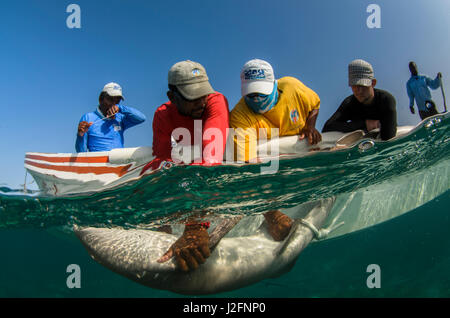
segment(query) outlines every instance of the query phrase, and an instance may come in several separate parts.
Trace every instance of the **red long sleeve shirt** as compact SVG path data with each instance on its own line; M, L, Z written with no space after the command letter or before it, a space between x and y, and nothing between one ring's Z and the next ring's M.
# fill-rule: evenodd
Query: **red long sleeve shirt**
M195 138L194 129L194 120L190 117L182 115L177 110L176 105L171 103L170 101L158 107L154 115L153 124L153 155L161 159L171 159L172 143L171 137L176 128L185 128L189 130L191 138L189 145L193 145L201 140L202 145L202 157L205 164L216 163L219 157L221 162L224 154L227 136L227 129L229 126L229 111L228 102L224 95L217 92L208 96L206 106L201 120L201 139L199 137ZM214 128L221 132L222 140L222 153L216 153L215 147L210 151L204 151L209 144L215 141L215 136L208 136L204 134L209 128ZM174 138L177 143L181 141L181 138Z

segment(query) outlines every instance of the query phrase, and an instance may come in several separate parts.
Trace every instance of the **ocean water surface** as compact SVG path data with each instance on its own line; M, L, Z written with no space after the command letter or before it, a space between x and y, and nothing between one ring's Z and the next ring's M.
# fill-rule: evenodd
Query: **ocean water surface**
M277 173L261 175L261 165L200 167L196 166L177 166L157 172L142 179L111 190L87 195L59 197L44 196L36 192L24 192L6 187L0 188L0 254L3 260L0 264L0 297L183 297L183 295L142 286L108 270L92 260L72 231L72 225L121 226L128 228L155 227L165 224L180 228L185 218L192 212L206 211L211 215L240 215L251 216L263 213L270 209L290 210L301 204L320 199L332 197L337 198L326 224L345 222L325 239L311 243L299 256L295 265L288 273L239 289L211 295L215 297L450 297L450 239L448 234L450 197L450 120L448 114L428 119L407 136L391 142L376 142L372 148L364 148L361 144L349 149L332 152L313 153L304 157L280 159ZM81 270L81 288L69 289L65 283L69 274L65 271L70 264L78 264ZM366 281L371 273L366 270L371 263L380 267L381 288L369 288Z

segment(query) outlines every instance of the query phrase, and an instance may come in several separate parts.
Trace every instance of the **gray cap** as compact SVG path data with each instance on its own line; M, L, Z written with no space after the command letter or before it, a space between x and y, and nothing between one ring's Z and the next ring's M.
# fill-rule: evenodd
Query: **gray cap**
M371 64L361 59L356 59L351 62L348 66L349 86L357 85L366 86L371 86L374 78L374 73Z
M210 84L206 71L202 65L192 61L188 60L186 61L182 61L175 64L170 68L168 75L168 83L171 85L175 85L182 95L187 99L194 100L215 92L214 91Z

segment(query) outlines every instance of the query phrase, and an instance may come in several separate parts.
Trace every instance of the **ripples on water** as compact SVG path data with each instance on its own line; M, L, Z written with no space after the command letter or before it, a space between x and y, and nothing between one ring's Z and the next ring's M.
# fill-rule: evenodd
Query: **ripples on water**
M409 135L393 142L377 142L374 147L367 150L360 150L357 145L351 149L329 152L313 153L305 157L291 158L284 158L279 161L279 169L277 173L264 175L260 173L262 165L228 166L201 167L197 166L176 166L153 174L115 189L89 195L60 197L41 196L38 192L25 193L5 187L0 187L0 228L42 228L74 224L101 224L134 227L140 224L160 224L164 222L175 223L186 217L187 213L194 211L209 211L219 214L246 214L261 213L271 209L289 208L302 203L343 193L348 193L406 173L424 170L437 163L450 158L449 134L450 124L449 116L444 115L428 121Z

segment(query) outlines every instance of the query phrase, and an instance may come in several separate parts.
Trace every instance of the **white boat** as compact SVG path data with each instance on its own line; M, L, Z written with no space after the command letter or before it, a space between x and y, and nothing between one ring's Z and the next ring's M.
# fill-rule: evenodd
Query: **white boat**
M49 153L27 152L25 158L25 168L33 177L42 193L49 195L59 196L88 193L110 189L141 178L158 170L173 166L173 162L159 160L153 156L151 147L137 147L135 148L122 148L104 152L66 153ZM327 151L341 147L350 147L365 137L363 130L349 133L332 132L322 133L322 140L318 145L310 146L306 140L299 140L298 136L291 136L272 139L267 142L258 145L258 155L257 162L265 162L285 156L303 156L312 154L311 149ZM197 150L178 146L175 152L179 158L175 158L185 164L191 164L197 158L193 155L201 152ZM233 156L231 152L232 146L227 146L223 164L237 165L242 163L230 161ZM407 134L415 127L412 126L397 127L397 136L390 140L399 138ZM231 144L229 139L227 145Z

